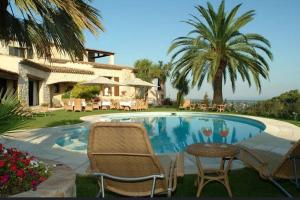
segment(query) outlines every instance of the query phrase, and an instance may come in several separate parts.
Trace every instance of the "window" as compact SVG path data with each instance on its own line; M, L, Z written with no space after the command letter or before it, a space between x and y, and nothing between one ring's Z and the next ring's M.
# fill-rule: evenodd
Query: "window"
M114 96L119 96L119 86L117 85L115 86L114 87ZM119 82L119 77L114 77L114 81Z
M83 54L77 57L76 58L77 61L83 61Z
M59 93L59 84L54 84L53 87L53 92L55 93Z
M33 49L32 48L28 48L27 51L27 58L29 59L33 59Z
M14 47L9 47L9 55L14 56L25 58L25 50L24 48Z

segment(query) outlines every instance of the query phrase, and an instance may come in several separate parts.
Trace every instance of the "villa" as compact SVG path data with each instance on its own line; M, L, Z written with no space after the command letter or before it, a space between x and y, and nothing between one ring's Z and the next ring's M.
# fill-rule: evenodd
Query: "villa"
M87 81L100 76L108 78L121 83L135 79L135 71L133 67L119 65L115 64L115 53L111 52L93 49L86 49L86 54L74 61L66 54L59 52L53 46L50 61L38 56L33 49L25 48L20 47L16 42L12 42L7 46L0 44L0 88L6 89L13 88L17 91L19 98L23 100L27 105L32 106L47 104L53 107L61 107L61 98L62 94L72 89L74 85L80 82ZM103 95L109 98L132 98L135 91L133 87L123 86L115 86L111 87L105 86ZM159 87L153 87L148 92L148 102L156 104L158 100L164 96L161 92ZM95 62L99 58L103 58L109 60L107 64ZM158 85L158 80L153 80L154 84Z

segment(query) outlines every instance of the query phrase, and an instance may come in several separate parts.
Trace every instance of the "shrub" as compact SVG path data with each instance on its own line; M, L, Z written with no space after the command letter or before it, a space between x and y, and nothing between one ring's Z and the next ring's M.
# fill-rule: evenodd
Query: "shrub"
M22 124L25 122L25 118L29 115L29 110L24 108L18 99L17 95L16 95L14 90L7 90L4 94L2 90L0 92L0 133L16 129Z
M300 94L298 90L291 90L271 99L264 101L257 102L257 103L248 107L244 112L246 114L257 115L261 116L278 118L287 119L295 119L295 118L299 120L300 119L296 117L300 115Z
M76 84L78 85L75 85L71 92L71 97L76 98L80 98L87 99L87 100L91 99L99 94L100 88L99 86L87 86Z
M14 148L7 148L9 149L4 148L2 144L0 144L0 196L3 197L20 193L31 189L36 190L37 186L48 178L50 174L50 171L47 165L40 161L38 161L33 157L26 153L21 152Z
M163 105L172 105L172 102L170 98L167 98L163 99Z
M70 97L70 93L72 92L69 91L64 93L63 93L61 97L63 99L69 99Z

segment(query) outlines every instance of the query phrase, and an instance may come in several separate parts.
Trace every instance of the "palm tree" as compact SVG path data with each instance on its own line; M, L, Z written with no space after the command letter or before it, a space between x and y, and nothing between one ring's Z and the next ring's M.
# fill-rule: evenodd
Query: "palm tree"
M189 92L189 82L186 78L182 76L177 72L174 76L172 82L173 87L177 89L178 90L177 95L177 106L179 107L183 99L184 95L187 95Z
M62 52L70 55L72 59L81 56L85 53L84 46L84 37L83 32L86 28L96 36L100 30L104 30L99 19L100 15L98 10L86 3L92 1L79 0L65 1L49 0L45 1L37 0L24 0L20 1L4 0L0 0L0 40L4 40L6 45L12 41L17 41L21 47L34 48L40 56L50 57L51 49L52 45ZM14 15L18 12L20 16Z
M158 64L153 65L152 70L151 69L152 73L151 73L153 78L157 78L159 82L159 89L161 97L161 100L164 100L165 96L165 89L167 78L169 77L171 69L171 63L168 63L164 64L163 61L158 61Z
M233 93L235 90L235 84L238 73L243 81L247 81L250 87L253 80L258 89L261 93L261 86L260 77L267 79L268 77L269 66L262 54L266 54L272 61L272 53L269 51L271 46L269 41L261 35L254 33L241 33L240 30L254 18L254 10L251 10L238 17L236 15L241 5L236 5L229 13L225 12L225 1L223 0L216 12L211 4L207 1L207 8L199 5L195 7L204 21L198 17L193 15L186 23L192 26L193 30L185 37L180 37L174 40L169 49L168 53L175 51L176 52L172 55L173 77L178 73L183 77L192 76L192 86L197 85L199 90L206 76L208 82L212 84L213 90L213 103L223 103L222 87L228 75L231 82Z

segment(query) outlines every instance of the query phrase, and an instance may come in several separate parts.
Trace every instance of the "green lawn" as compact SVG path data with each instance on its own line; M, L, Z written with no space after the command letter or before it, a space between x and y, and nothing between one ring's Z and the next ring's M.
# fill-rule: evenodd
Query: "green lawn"
M67 112L63 110L58 110L52 112L46 116L40 115L42 116L36 116L25 121L26 122L17 129L30 129L48 127L52 127L62 125L67 125L79 123L81 122L80 117L90 115L104 114L109 113L114 113L123 112L125 111L107 110L98 110L90 112ZM151 108L147 111L154 112L160 112L167 111L172 112L177 111L179 110L174 107L166 106L167 107ZM284 120L296 125L300 127L300 121L286 120Z
M257 172L248 168L238 170L234 170L230 172L229 177L231 187L234 197L280 197L284 196L275 186L268 181L263 180L258 176ZM95 178L86 176L77 176L76 184L77 186L77 197L95 197L98 190L98 186ZM196 187L194 187L195 175L187 175L178 180L177 189L173 195L175 197L196 197ZM205 186L205 187L201 196L206 197L228 197L227 192L221 183L213 182ZM287 181L286 181L280 183L294 196L300 197L300 193L292 183ZM106 193L106 197L118 197L117 195L110 193Z

